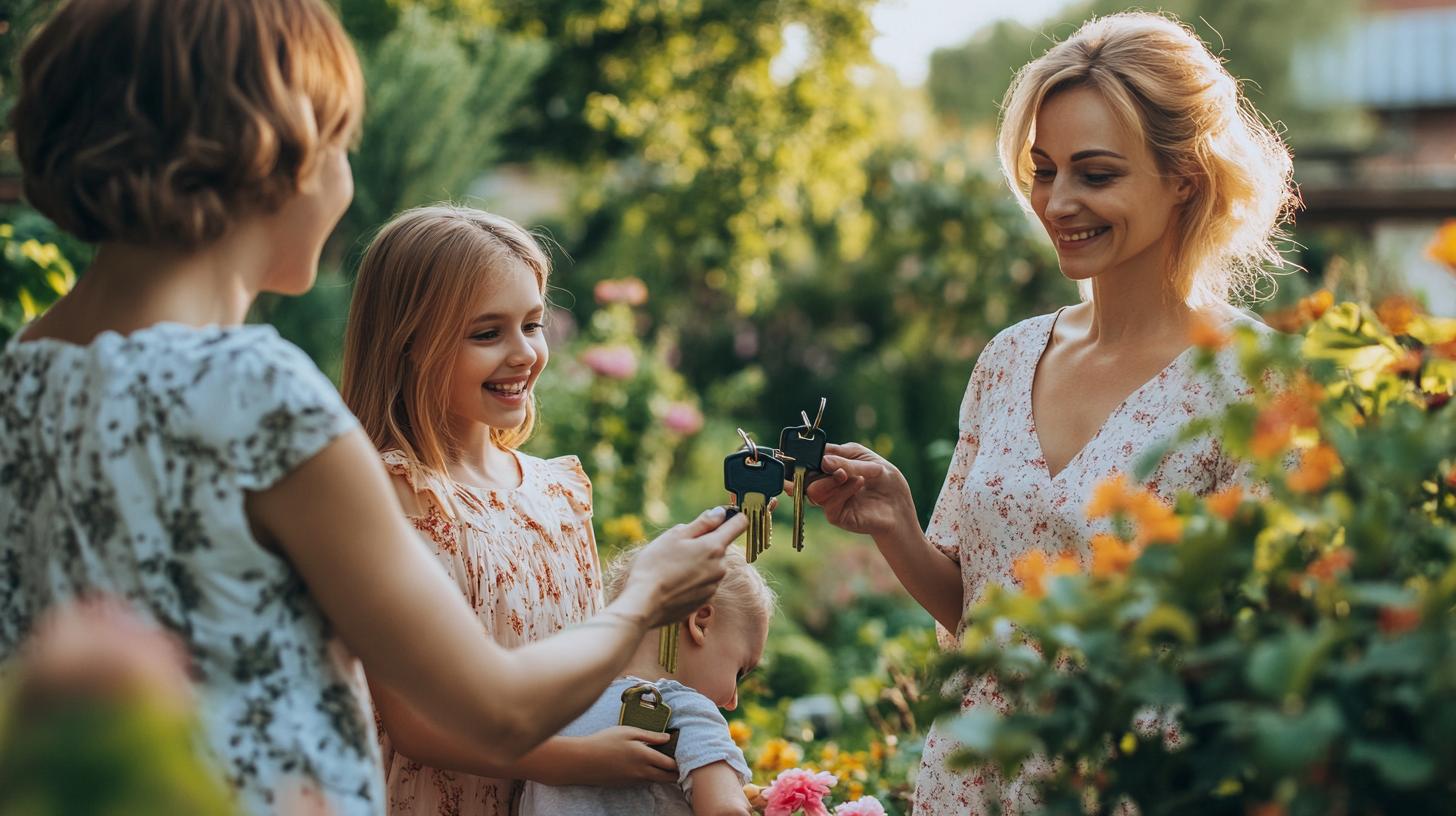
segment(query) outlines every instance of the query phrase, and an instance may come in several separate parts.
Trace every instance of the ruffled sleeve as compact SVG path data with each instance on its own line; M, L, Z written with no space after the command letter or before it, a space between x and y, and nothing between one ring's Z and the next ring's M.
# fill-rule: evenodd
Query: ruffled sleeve
M402 478L424 507L436 510L446 519L452 522L457 520L454 503L451 499L452 491L442 478L402 451L395 449L381 452L381 459L388 473L394 477Z
M578 457L574 455L566 455L545 461L544 471L550 483L548 491L559 492L576 519L585 523L589 531L593 513L592 498L592 485Z

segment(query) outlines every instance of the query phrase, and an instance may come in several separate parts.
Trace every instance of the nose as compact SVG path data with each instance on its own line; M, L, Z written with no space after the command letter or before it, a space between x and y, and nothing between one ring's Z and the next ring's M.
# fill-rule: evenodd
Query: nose
M1045 217L1050 221L1057 221L1076 215L1080 209L1080 204L1074 192L1068 186L1061 177L1053 180L1048 196L1045 212Z
M526 368L533 366L539 355L528 336L518 333L507 356L507 364L513 367Z

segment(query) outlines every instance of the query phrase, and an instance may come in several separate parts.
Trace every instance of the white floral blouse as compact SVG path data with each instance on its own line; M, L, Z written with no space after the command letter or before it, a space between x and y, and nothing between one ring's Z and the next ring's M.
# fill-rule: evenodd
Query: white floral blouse
M209 749L246 813L277 813L281 796L320 795L336 816L382 813L385 800L360 667L330 635L329 625L292 566L254 540L244 506L246 492L265 490L356 424L334 388L304 353L266 326L196 328L162 323L123 336L107 331L85 346L46 339L10 342L0 357L0 605L0 663L12 658L44 609L77 596L99 594L120 598L176 635L189 653Z
M1054 477L1049 474L1031 409L1032 381L1041 356L1050 339L1055 313L1024 320L1000 333L984 349L974 368L961 408L958 444L926 534L932 543L960 563L966 604L975 604L989 584L1013 586L1012 561L1029 550L1074 551L1088 567L1090 537L1110 530L1107 520L1089 521L1083 511L1095 485L1117 471L1131 476L1144 452L1175 435L1194 417L1214 415L1251 393L1232 347L1217 353L1217 376L1196 371L1194 349L1184 352L1117 406L1091 440ZM1024 776L1005 780L994 768L980 767L959 773L947 769L946 762L958 744L933 726L926 741L915 797L916 816L981 816L998 804L1004 813L1033 811L1037 805ZM1165 456L1143 485L1171 503L1180 491L1202 496L1247 478L1239 464L1225 455L1217 440L1207 435L1177 447ZM990 682L974 681L962 707L989 705L1005 710L1006 704ZM1263 324L1240 314L1231 321L1269 331ZM952 649L960 639L941 629L942 645Z

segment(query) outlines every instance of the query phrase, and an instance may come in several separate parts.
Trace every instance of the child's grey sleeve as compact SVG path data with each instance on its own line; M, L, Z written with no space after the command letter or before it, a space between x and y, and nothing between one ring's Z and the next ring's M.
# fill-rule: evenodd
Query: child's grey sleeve
M682 691L668 696L666 701L674 710L668 727L680 729L675 758L678 765L679 784L685 794L691 796L691 772L717 762L726 762L738 775L742 784L751 781L751 773L742 752L731 738L727 722L714 704L704 696L695 692Z

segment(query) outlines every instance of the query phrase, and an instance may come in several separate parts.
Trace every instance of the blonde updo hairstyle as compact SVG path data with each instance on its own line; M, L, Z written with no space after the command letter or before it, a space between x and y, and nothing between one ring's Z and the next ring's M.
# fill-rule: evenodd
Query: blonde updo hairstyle
M776 594L755 567L749 564L742 552L730 547L724 554L725 574L710 602L714 606L731 608L740 619L769 622L777 603ZM622 591L637 557L644 545L638 545L625 550L610 562L605 570L604 579L605 595L608 601L614 600Z
M1178 213L1170 282L1178 297L1197 309L1228 302L1234 294L1254 295L1259 281L1286 264L1275 243L1297 202L1292 180L1292 158L1282 139L1242 94L1238 83L1192 31L1175 20L1158 14L1131 11L1093 19L1016 73L1004 99L998 150L1005 178L1023 207L1030 210L1029 191L1034 169L1029 153L1036 134L1036 117L1045 101L1058 92L1075 88L1095 89L1129 130L1143 137L1162 174L1189 182L1192 191ZM1083 283L1083 297L1090 297L1090 286Z

